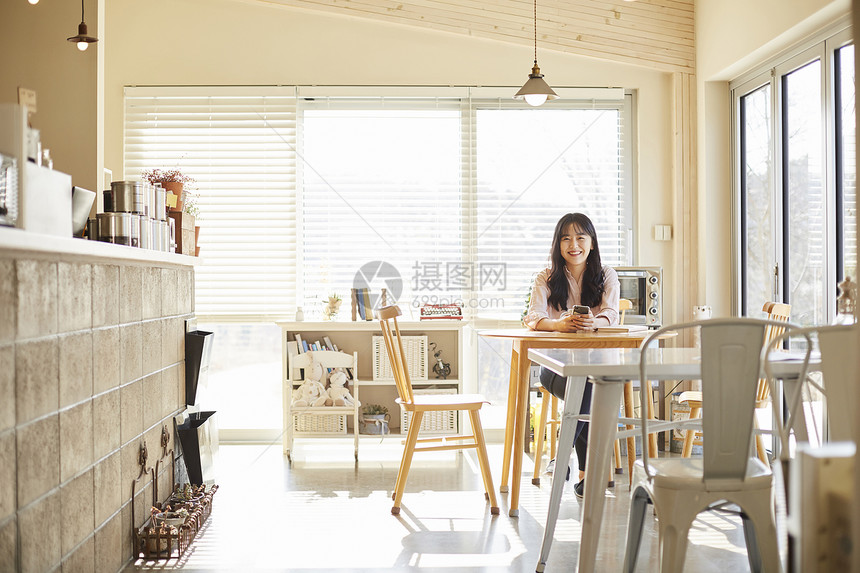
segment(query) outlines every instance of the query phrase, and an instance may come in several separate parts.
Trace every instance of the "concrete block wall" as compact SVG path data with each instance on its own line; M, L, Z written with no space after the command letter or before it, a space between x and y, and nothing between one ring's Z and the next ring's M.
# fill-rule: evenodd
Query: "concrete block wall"
M186 265L103 259L88 261L61 256L15 257L0 251L0 572L82 571L117 572L132 558L132 503L137 526L144 522L152 502L153 486L148 476L140 480L133 500L132 482L140 473L138 458L141 445L146 444L149 468L161 457L161 432L166 425L170 448L174 447L172 416L184 408L184 323L193 313L193 267ZM158 495L163 500L172 488L168 458L159 464Z

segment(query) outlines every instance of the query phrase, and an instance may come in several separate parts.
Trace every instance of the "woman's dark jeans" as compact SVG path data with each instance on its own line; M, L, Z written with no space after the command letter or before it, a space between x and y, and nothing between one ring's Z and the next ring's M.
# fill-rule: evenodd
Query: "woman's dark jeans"
M540 381L542 386L555 396L563 400L565 396L566 380L567 379L541 366L540 375ZM579 470L584 472L585 468L588 434L588 423L581 421L577 423L574 440L574 445L579 463ZM585 385L580 412L580 414L590 414L592 384L589 380Z

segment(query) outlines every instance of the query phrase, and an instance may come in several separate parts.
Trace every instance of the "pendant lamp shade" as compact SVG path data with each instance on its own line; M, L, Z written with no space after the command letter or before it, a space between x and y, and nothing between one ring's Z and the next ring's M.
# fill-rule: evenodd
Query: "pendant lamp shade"
M540 72L537 59L537 0L534 0L534 65L528 79L521 89L514 96L515 99L524 99L529 105L537 107L549 100L558 99L559 96L553 91L543 78L544 77Z
M544 80L536 61L527 81L524 85L514 96L515 99L524 99L529 105L537 107L549 100L553 100L559 97Z
M84 0L81 1L82 7L82 17L81 22L78 26L78 33L74 36L67 38L67 41L76 43L77 47L81 52L87 49L89 43L93 43L98 42L98 38L94 37L88 35L88 31L84 16Z

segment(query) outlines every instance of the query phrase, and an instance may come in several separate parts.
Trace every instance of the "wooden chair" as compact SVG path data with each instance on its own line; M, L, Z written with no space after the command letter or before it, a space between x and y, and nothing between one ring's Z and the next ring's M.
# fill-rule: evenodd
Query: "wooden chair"
M549 430L550 447L549 458L553 460L556 456L558 428L561 422L558 415L559 399L547 391L543 390L539 422L535 432L535 455L532 485L540 485L540 469L546 431ZM621 298L619 302L619 309L620 313L619 324L623 325L627 311L633 308L632 300ZM635 457L635 438L629 436L627 440L628 454L627 452L628 466L631 472ZM623 473L619 442L617 439L614 446L615 466L613 471L617 474ZM613 487L614 481L610 471L609 487ZM629 395L632 395L632 383L628 383L630 388ZM628 392L625 390L625 400L628 400ZM628 429L633 427L628 425ZM630 415L631 411L626 414Z
M787 304L774 302L766 302L762 309L768 320L780 323L787 323L789 319L791 306ZM702 391L685 391L679 397L679 402L690 404L690 419L701 417L702 399ZM769 386L766 378L760 378L758 382L756 397L756 409L768 408L769 399ZM690 457L694 440L697 430L691 429L686 431L682 451L682 457ZM785 327L778 325L770 325L766 328L765 337L765 346L784 332ZM756 449L759 459L766 464L769 463L767 453L761 435L756 433ZM754 418L754 426L757 430L757 425Z
M397 320L401 313L398 306L386 306L377 311L387 351L399 396L396 401L408 412L412 413L402 458L396 481L391 512L394 516L400 513L401 503L414 451L428 451L476 449L485 489L485 498L490 501L491 515L499 514L479 411L486 402L483 396L475 394L451 394L439 395L414 393L406 361L402 339ZM446 437L418 438L424 412L451 411L468 411L473 434Z

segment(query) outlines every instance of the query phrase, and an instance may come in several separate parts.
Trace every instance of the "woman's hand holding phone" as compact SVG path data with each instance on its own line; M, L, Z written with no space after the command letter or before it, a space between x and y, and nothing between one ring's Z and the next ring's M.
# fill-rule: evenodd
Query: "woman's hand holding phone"
M595 330L594 321L594 317L589 307L582 305L576 305L564 313L557 323L559 331L564 332L592 331Z

